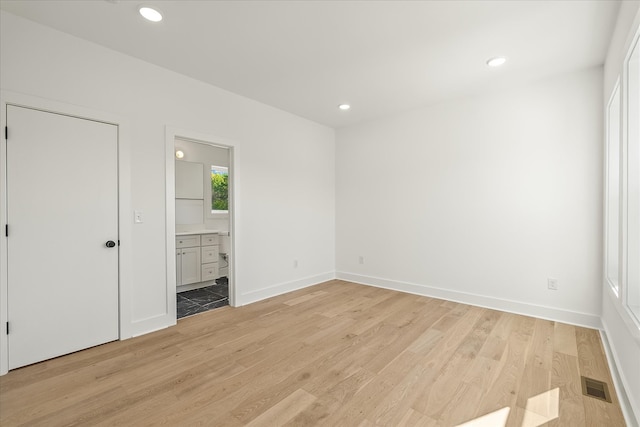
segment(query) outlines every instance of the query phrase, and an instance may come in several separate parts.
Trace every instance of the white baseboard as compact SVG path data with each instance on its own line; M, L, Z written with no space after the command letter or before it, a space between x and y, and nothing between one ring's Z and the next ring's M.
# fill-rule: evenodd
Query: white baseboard
M159 315L132 323L131 328L132 333L131 337L121 337L121 340L128 338L135 337L143 335L167 328L168 327L176 325L176 319L175 314L171 315L165 312L165 314Z
M200 282L192 284L186 285L181 285L176 287L176 292L179 293L183 292L202 288L216 284L216 280L209 280L211 281Z
M640 414L635 414L626 391L627 382L625 377L621 375L617 368L619 361L615 348L610 345L608 338L608 328L606 322L603 321L603 327L600 332L609 367L620 404L625 420L628 426L636 427L640 426Z
M362 284L424 296L447 300L518 314L530 316L580 326L597 329L601 329L602 325L599 316L520 302L473 294L440 288L356 274L344 272L336 272L336 278Z
M325 273L300 279L293 281L274 285L257 290L244 293L239 295L236 300L236 306L240 306L245 305L293 291L331 280L335 279L335 271Z

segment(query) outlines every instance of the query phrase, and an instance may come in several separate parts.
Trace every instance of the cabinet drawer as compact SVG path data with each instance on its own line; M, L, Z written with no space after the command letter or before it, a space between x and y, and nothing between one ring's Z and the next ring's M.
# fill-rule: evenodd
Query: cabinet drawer
M218 264L216 263L210 263L202 265L201 278L202 281L214 280L217 279L218 273Z
M206 235L202 235L202 239L201 242L202 246L216 245L220 244L218 242L218 235L216 234L204 234Z
M217 263L218 261L218 246L203 246L201 249L201 259L203 264L208 263Z
M176 248L196 247L201 245L200 235L187 235L183 236L176 236Z

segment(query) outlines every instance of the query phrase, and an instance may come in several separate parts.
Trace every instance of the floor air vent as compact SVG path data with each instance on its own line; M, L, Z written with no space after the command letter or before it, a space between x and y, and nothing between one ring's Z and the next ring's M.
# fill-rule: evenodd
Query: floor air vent
M582 376L581 375L582 391L584 395L592 397L609 402L611 403L611 399L607 384L604 382Z

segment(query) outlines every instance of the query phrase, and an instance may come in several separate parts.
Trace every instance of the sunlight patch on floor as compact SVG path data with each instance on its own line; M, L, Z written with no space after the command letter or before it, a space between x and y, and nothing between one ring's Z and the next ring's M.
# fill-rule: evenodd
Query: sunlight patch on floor
M555 388L529 398L527 402L521 427L537 427L559 417L559 388ZM510 411L510 407L505 407L501 409L458 425L457 427L502 427L506 426Z
M455 427L505 427L510 411L510 407L506 407L464 423Z
M537 427L559 417L559 388L556 388L532 397L527 400L522 427Z

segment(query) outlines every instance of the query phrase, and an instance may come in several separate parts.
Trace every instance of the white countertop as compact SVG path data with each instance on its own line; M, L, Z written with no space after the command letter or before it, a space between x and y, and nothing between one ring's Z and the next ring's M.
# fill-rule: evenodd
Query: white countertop
M203 230L186 231L182 232L176 232L175 235L178 236L192 235L201 234L219 234L219 230L207 230L201 229Z

